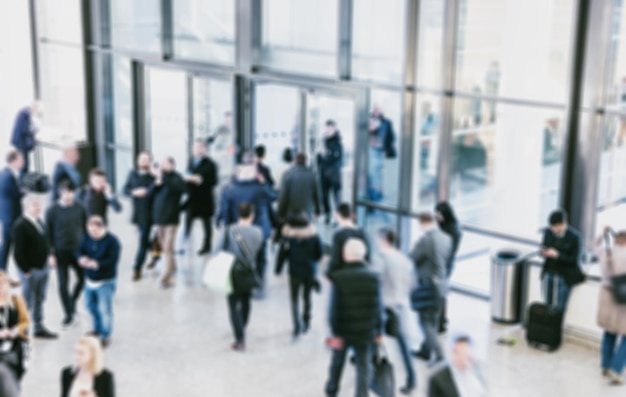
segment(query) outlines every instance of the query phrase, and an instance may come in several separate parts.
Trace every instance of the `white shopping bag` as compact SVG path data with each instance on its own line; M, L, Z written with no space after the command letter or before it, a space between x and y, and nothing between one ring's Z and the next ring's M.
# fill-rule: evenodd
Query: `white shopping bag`
M236 258L231 252L221 251L209 259L206 264L203 276L203 283L212 291L224 294L230 294L232 291L232 286L230 274L231 270Z

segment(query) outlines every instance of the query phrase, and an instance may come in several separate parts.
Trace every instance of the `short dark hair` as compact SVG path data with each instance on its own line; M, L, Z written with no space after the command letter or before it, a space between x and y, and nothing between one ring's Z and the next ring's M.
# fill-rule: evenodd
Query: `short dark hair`
M327 126L331 126L336 127L337 124L336 124L335 120L329 119L325 122L326 127Z
M243 218L245 219L250 217L254 212L254 205L250 203L246 202L242 203L240 203L237 207L239 218Z
M298 165L306 165L307 161L307 157L306 154L299 152L301 153L297 153L295 159L295 163Z
M98 215L93 215L89 217L87 223L95 225L99 227L106 227L106 221L102 216Z
M288 147L284 149L282 157L283 161L287 163L291 163L293 160L293 152L291 148Z
M89 176L90 177L97 176L102 177L106 177L106 175L105 171L99 168L94 168L90 171Z
M568 218L567 212L565 210L559 209L552 212L549 217L549 224L552 226L560 224L567 222Z
M254 150L257 158L264 158L266 154L266 147L263 145L257 145Z
M418 219L420 223L432 223L436 220L431 212L423 211L425 212L421 212L418 216Z
M76 187L73 182L72 182L68 180L64 180L60 182L58 188L58 192L68 191L72 192L76 191Z
M20 154L22 153L17 150L11 150L7 153L6 158L6 163L8 164L13 162L22 155Z
M378 230L378 232L379 236L390 244L393 245L397 244L398 240L398 238L395 232L389 228L387 227L383 227Z
M347 219L352 217L352 210L350 204L346 202L343 202L337 206L337 212L342 218Z

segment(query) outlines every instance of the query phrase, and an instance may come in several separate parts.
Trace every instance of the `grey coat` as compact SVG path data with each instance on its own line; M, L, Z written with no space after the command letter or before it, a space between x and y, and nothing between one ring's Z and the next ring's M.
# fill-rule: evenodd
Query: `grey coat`
M603 249L598 249L602 274L602 286L600 290L599 304L597 318L597 322L600 327L608 332L621 335L626 335L626 305L619 305L615 303L612 293L610 289L611 284L610 279L612 275L620 275L626 273L626 248L614 247L612 251L613 265L610 267L607 261L606 251Z
M441 296L444 297L447 293L447 266L448 260L452 252L452 239L438 228L433 228L425 233L416 243L410 255L416 268L418 280L423 281L429 280L438 285Z
M278 214L280 218L285 218L291 214L306 213L311 216L313 210L317 215L320 212L319 199L315 174L305 166L295 165L285 173L281 182L278 210Z

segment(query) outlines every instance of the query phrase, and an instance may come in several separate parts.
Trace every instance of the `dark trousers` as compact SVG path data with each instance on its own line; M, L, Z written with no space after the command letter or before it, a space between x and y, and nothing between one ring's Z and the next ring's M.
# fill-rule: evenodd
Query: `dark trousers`
M138 225L139 239L138 250L135 258L134 271L141 271L142 268L145 261L146 256L151 244L150 238L151 226L144 226Z
M227 296L231 326L237 343L245 343L245 329L248 323L250 312L250 301L251 299L250 294L237 294L233 293Z
M325 178L321 178L322 203L324 212L328 217L332 212L330 201L330 196L332 195L336 208L341 202L341 187Z
M333 350L332 355L331 364L329 370L329 376L325 389L327 396L336 396L339 390L339 387L348 349L353 349L355 356L355 366L357 372L355 394L356 397L368 397L368 387L370 383L371 361L372 355L371 344L355 346L346 345L342 348Z
M21 153L24 159L24 165L20 173L20 178L22 178L25 174L29 172L30 162L30 151L32 150L21 150Z
M294 334L299 334L302 330L302 326L303 324L305 329L308 329L311 317L311 300L312 284L311 280L290 277L290 292L292 315L294 330ZM300 317L300 293L302 293L303 309L302 317Z
M29 274L27 277L22 271L20 274L22 285L22 295L26 303L31 314L34 325L34 332L36 333L44 330L43 319L44 321L43 306L47 291L49 273L47 268L42 269L31 269Z
M267 240L264 239L257 255L256 262L256 267L257 273L262 284L262 288L264 287L265 279L265 272L267 265L267 256L266 252Z
M11 233L11 227L13 226L2 221L2 234L0 244L0 270L6 271L8 266L8 262L10 250L12 242Z
M444 332L447 328L448 321L447 316L447 299L444 298L441 303L441 311L440 315L438 329L439 327L439 332Z
M438 339L438 334L439 318L441 314L441 304L437 309L428 309L419 311L419 321L425 339L422 345L421 350L424 354L429 355L432 359L434 354L434 360L439 361L443 359L443 351Z
M391 336L395 338L398 344L402 357L406 372L406 387L412 388L416 386L416 379L415 370L406 334L405 327L402 325L403 321L402 312L401 310L397 310L389 306L386 310L387 316L395 316L394 320L398 326L396 334Z
M85 282L84 269L78 265L74 251L68 250L70 251L56 251L57 264L58 286L59 293L66 318L71 319L76 311L76 303L80 297ZM76 277L76 282L72 289L69 284L70 279L70 270L73 270Z
M191 233L192 226L195 219L201 219L203 224L205 234L204 235L203 245L201 250L211 250L212 242L212 217L203 217L188 213L185 222L184 236L187 240Z

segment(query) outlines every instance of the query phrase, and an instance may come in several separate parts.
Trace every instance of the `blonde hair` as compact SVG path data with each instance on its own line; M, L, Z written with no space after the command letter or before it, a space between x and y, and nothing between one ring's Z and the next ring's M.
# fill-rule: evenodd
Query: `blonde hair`
M91 336L87 336L80 338L78 344L86 348L89 352L91 356L88 366L94 375L98 375L102 372L103 368L103 356L102 349L100 341L96 338Z

